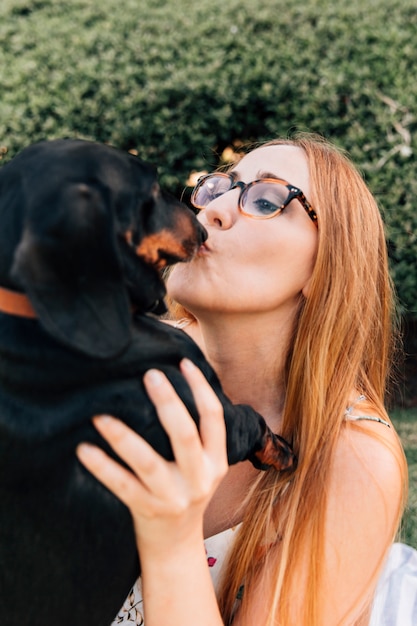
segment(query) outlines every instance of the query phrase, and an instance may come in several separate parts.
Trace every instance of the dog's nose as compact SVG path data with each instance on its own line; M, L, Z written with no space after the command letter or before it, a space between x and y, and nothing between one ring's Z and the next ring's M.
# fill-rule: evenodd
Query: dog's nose
M200 245L204 243L207 239L208 237L208 233L206 229L199 223L198 224L198 237L199 243Z

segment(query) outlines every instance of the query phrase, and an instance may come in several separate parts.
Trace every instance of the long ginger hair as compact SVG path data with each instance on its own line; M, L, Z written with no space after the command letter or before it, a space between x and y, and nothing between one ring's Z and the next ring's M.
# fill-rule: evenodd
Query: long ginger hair
M310 200L318 216L318 248L308 296L302 298L287 359L286 378L286 394L281 435L293 444L299 466L291 476L269 471L260 475L246 500L244 519L224 573L219 602L225 624L231 624L238 589L244 584L242 609L266 562L260 555L272 528L280 550L266 550L267 570L273 571L275 584L267 626L292 624L288 601L297 585L293 572L307 559L307 578L304 585L304 613L296 626L319 626L320 608L317 598L320 587L320 564L324 559L324 521L331 463L341 430L347 426L344 417L353 390L365 396L374 413L388 420L384 406L396 335L393 291L389 274L384 228L377 205L362 177L345 154L320 137L301 133L293 138L273 141L262 145L296 145L304 150L308 160L311 185ZM403 502L406 494L406 464L402 449L393 447L404 479ZM366 591L359 591L355 607L361 605L365 611L370 601ZM369 582L371 587L378 574L379 566ZM402 504L398 511L398 525L402 514ZM349 428L361 428L353 423ZM396 526L392 531L392 540L396 532Z

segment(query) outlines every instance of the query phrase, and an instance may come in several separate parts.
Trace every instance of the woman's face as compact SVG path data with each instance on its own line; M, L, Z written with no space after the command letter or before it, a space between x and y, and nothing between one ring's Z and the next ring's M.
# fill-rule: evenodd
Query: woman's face
M169 278L167 286L169 295L198 317L210 313L224 313L237 314L271 312L283 309L293 310L297 304L301 292L307 293L309 280L313 269L317 244L317 229L299 201L295 199L277 216L264 220L256 220L242 214L238 208L239 188L235 188L218 197L199 213L198 217L209 233L208 239L191 262L176 264ZM258 148L246 155L233 169L236 179L247 183L263 177L279 177L300 188L309 200L310 190L307 160L303 150L295 146L275 145Z

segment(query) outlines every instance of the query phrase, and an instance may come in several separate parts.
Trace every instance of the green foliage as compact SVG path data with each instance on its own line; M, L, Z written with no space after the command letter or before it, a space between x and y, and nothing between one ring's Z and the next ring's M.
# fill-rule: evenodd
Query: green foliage
M413 409L398 409L393 412L392 419L403 444L408 463L409 477L409 493L408 502L403 519L402 532L399 539L412 546L417 549L417 408Z
M319 132L348 150L364 173L383 210L392 254L392 273L405 313L417 319L417 213L414 206L417 198L416 154L417 148L417 83L414 79L417 62L417 8L415 0L332 0L306 0L302 3L289 0L126 0L122 3L110 0L93 3L88 0L2 0L0 8L0 152L4 162L29 143L45 138L80 136L139 151L140 156L158 165L163 184L178 194L182 190L190 172L215 168L225 147L285 135L297 129Z

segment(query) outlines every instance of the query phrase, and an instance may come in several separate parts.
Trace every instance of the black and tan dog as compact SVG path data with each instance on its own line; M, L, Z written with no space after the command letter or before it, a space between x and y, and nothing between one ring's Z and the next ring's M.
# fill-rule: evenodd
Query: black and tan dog
M139 571L131 520L127 509L79 465L74 450L80 440L100 441L91 424L91 416L108 412L124 420L149 441L164 457L171 458L171 448L142 385L142 374L152 366L164 370L198 422L198 417L192 396L177 366L185 355L201 368L224 404L230 464L249 458L258 467L274 465L281 470L294 464L291 449L269 431L263 419L247 406L233 406L223 394L219 382L196 345L181 331L173 329L145 312L163 310L164 285L159 272L166 264L189 260L207 236L190 209L161 192L152 168L133 156L104 145L78 140L59 140L30 146L0 170L0 622L6 626L107 626L116 615Z

